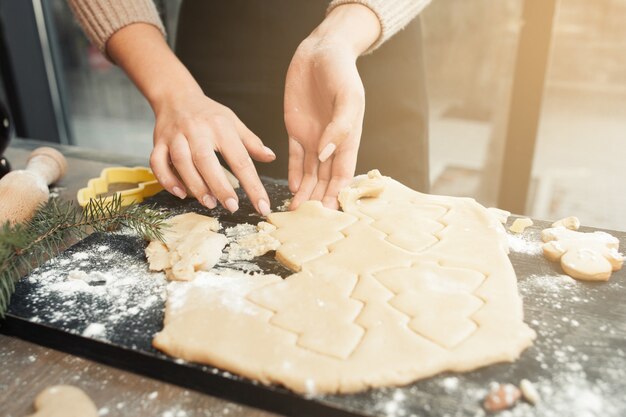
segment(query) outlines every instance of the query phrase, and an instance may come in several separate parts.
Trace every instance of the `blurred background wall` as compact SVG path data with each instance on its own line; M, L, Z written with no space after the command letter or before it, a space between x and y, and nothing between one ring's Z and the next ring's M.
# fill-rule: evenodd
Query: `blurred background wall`
M626 230L626 184L622 181L626 142L626 0L559 0L552 33L552 46L547 72L529 192L524 215L548 219L577 214L586 225ZM422 15L426 50L431 126L431 180L433 193L475 197L485 205L496 205L497 200L517 46L522 25L523 0L434 0ZM66 141L77 145L148 157L152 144L153 116L149 106L121 71L110 63L88 43L63 0L41 2L47 13L49 38L59 46L55 64L63 93L65 117L68 125ZM157 0L159 6L173 43L180 0Z
M626 226L626 184L622 173L626 154L626 4L623 0L562 0L557 3L551 51L548 67L526 214L537 218L552 219L570 215L578 215L585 224L624 230ZM431 112L431 180L434 193L473 196L486 205L495 204L506 123L517 41L521 27L521 0L489 0L435 0L424 13Z

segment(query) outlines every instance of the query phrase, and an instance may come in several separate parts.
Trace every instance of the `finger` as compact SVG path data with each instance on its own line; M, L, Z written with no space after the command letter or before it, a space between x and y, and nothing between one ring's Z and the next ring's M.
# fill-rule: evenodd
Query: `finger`
M170 146L170 156L173 165L190 192L197 198L200 203L210 208L214 208L211 198L212 194L206 184L202 177L194 165L190 145L185 136L181 134L177 134L173 139Z
M329 158L324 162L319 164L318 172L318 176L317 183L310 197L311 201L312 200L322 201L326 191L328 185L331 179L332 170L333 158Z
M237 118L235 118L235 128L249 155L255 160L261 162L272 162L276 157L275 153L268 147L264 145L260 138L249 129Z
M358 147L355 149L344 150L333 157L332 170L332 176L322 200L323 206L333 209L337 209L339 206L337 199L340 191L349 185L354 176L357 160Z
M259 177L253 162L233 125L229 121L221 118L216 124L217 133L221 138L216 142L223 145L219 150L231 169L240 182L257 211L265 217L270 213L269 197Z
M305 155L303 147L294 139L290 136L289 141L289 150L288 173L288 182L290 191L294 194L297 192L300 186L304 172L304 155Z
M321 137L317 151L321 162L326 161L336 150L340 145L354 133L354 130L359 129L362 122L364 101L361 95L352 93L353 94L345 94L338 96L334 107L332 120L326 127Z
M319 163L317 156L314 152L306 152L304 159L304 174L299 188L293 198L289 208L291 210L297 209L302 202L309 200L312 193L317 183L317 172Z
M199 174L209 187L213 196L228 210L233 213L239 209L238 198L232 186L228 180L218 159L215 153L214 144L214 134L207 126L190 128L189 137L189 141L191 149L192 163Z
M162 144L155 145L150 157L150 165L155 177L159 182L167 191L181 199L186 198L185 186L181 182L171 168L169 163L170 161L169 150L167 146Z

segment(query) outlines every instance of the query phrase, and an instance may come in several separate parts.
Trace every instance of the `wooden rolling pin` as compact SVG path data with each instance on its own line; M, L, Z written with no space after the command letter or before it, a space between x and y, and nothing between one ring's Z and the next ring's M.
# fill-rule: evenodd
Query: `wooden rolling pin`
M12 224L24 222L31 218L38 207L43 203L48 202L49 192L48 186L62 178L67 170L67 162L64 156L57 150L47 147L41 147L34 150L29 156L26 169L13 171L4 176L0 181L0 225L8 221Z

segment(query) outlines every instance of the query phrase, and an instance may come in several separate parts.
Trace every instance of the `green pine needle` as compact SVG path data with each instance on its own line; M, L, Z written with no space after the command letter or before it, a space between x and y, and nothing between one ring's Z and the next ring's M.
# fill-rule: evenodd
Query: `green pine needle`
M71 202L53 198L39 208L31 219L27 223L11 225L7 222L0 227L0 318L3 318L6 312L17 281L35 267L59 253L69 242L82 239L92 232L106 232L115 230L121 227L128 227L149 240L163 240L161 229L166 215L143 205L132 204L123 208L120 195L115 195L110 203L100 198L91 200L83 210Z

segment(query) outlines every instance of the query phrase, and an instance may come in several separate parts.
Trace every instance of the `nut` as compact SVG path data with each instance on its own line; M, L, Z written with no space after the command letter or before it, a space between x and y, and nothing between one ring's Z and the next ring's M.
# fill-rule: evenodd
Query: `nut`
M530 404L535 405L541 401L540 395L538 391L534 385L530 381L526 379L522 379L520 382L520 386L522 394L525 400L529 402Z
M515 385L509 384L496 384L486 396L483 403L483 407L490 412L497 412L511 408L521 397L521 392Z

